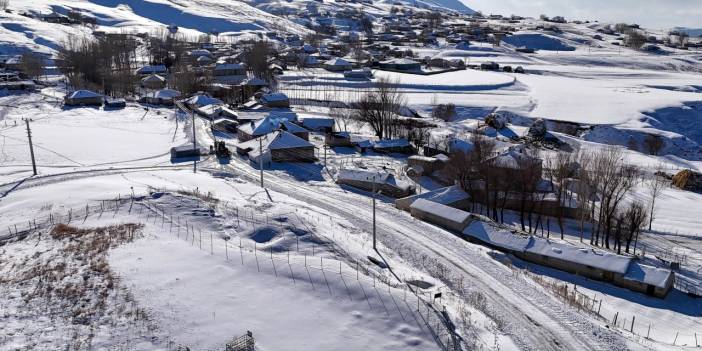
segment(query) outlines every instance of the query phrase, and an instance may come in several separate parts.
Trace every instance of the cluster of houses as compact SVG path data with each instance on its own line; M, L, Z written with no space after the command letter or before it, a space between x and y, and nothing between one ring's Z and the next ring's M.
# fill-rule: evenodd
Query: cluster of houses
M397 200L395 205L400 209L409 211L413 217L444 228L470 241L476 242L515 256L525 261L564 271L591 279L608 282L618 286L660 298L665 297L673 287L675 277L672 271L643 264L635 258L589 248L585 248L536 236L532 236L502 227L484 217L460 209L469 202L469 195L457 186L453 186Z

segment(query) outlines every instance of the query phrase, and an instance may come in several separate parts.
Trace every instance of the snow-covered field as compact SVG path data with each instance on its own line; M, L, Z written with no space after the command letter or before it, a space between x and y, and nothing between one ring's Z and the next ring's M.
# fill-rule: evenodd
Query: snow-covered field
M191 163L170 163L169 148L191 142L193 122L172 109L147 107L130 101L125 109L63 108L59 102L65 90L59 85L28 94L0 95L0 240L10 238L0 249L0 349L102 349L169 350L181 345L196 349L222 349L226 342L251 330L260 350L435 350L458 344L465 350L630 350L694 348L702 337L702 304L676 289L663 300L520 261L467 241L396 209L392 199L380 196L377 207L378 250L372 249L373 215L369 194L333 183L339 169L350 166L388 170L404 181L405 157L375 154L359 155L349 148L330 149L325 161L309 164L276 164L264 171L264 189L258 185L259 171L246 158L235 155L228 164L203 156L194 174ZM458 115L450 122L434 120L436 134L468 135L493 110L510 116L508 132L493 133L502 146L523 135L535 117L581 125L578 135L554 134L576 149L594 150L605 145L620 145L628 162L648 171L659 165L670 172L684 168L702 170L702 81L700 52L641 53L593 39L594 27L572 24L564 32L545 35L524 29L504 42L502 47L473 43L463 50L444 43L415 50L419 57L462 58L470 65L490 61L526 68L527 74L466 70L425 76L377 71L374 76L396 82L410 106L426 117L435 103L455 103ZM123 1L101 0L63 1L12 1L13 13L0 13L0 51L9 55L27 48L51 54L71 35L91 33L87 27L50 24L18 14L80 9L98 18L97 31L157 31L174 22L183 34L195 36L216 30L224 40L271 29L301 34L307 31L297 22L268 13L281 8L302 9L309 2L217 1ZM694 284L702 282L702 195L666 187L657 201L656 217L639 242L650 262L669 254L685 255L684 276ZM289 70L280 79L290 97L350 102L372 87L372 81L354 81L321 69ZM548 287L549 282L571 286L602 304L596 314L565 303ZM73 241L49 232L58 221L86 231L74 240L89 244L86 253L76 248ZM636 148L648 134L661 136L666 144L657 157ZM197 118L195 128L199 145L206 148L214 141L207 121ZM386 14L393 2L349 4L377 17ZM24 119L30 118L38 173L33 177ZM118 235L129 226L104 229L117 237L106 244L95 229L134 223L128 239ZM330 110L314 106L294 106L296 112L325 117ZM627 199L651 200L641 185ZM540 49L536 54L519 54L512 49L525 45ZM47 290L43 279L58 278L58 291ZM438 186L428 179L417 185L423 192ZM312 134L309 140L322 150L323 136ZM354 124L350 129L370 137L371 130ZM221 135L231 148L237 141L234 135ZM457 5L445 0L426 0L427 4ZM564 240L581 246L579 238L567 234ZM508 222L517 223L516 214L508 213Z

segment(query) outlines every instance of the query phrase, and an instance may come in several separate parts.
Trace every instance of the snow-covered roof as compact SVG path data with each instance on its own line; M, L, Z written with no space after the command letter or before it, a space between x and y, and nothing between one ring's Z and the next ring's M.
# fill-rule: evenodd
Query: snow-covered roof
M166 99L171 99L179 97L181 94L179 91L171 89L162 89L153 93L153 97L155 98Z
M214 104L224 104L221 100L211 97L205 94L198 94L186 100L186 103L191 104L189 105L204 106Z
M450 187L440 188L435 190L412 196L413 198L420 199L425 199L434 202L446 205L459 201L464 200L469 198L469 194L468 194L459 186L455 185Z
M325 65L332 66L351 66L351 63L348 61L341 58L334 58L325 62Z
M275 150L306 147L314 147L314 145L308 141L294 135L294 134L282 130L278 130L272 133L264 135L258 138L254 139L238 144L238 147L244 149L250 149L256 151L258 154L259 147L263 147L264 154L268 150Z
M451 207L435 202L424 199L416 199L409 208L431 214L437 217L442 218L455 223L462 223L466 221L470 218L470 213L462 210Z
M641 264L635 261L632 261L623 277L625 279L640 282L662 288L665 288L667 283L673 274L673 272L669 270Z
M522 162L531 159L541 164L541 160L528 155L525 151L520 148L509 148L507 151L492 158L492 160L496 166L504 168L517 169L521 168Z
M214 70L216 71L221 70L242 70L245 68L243 64L235 63L217 63L215 66Z
M474 238L491 245L513 251L522 252L526 249L532 239L527 236L522 236L501 228L497 226L481 220L474 220L464 229L463 234Z
M419 64L419 62L410 59L404 58L395 58L397 59L392 59L382 62L385 64L406 65L415 64Z
M288 101L288 97L286 94L282 93L271 93L269 94L265 94L259 99L263 102Z
M531 253L545 256L596 268L608 271L622 274L626 273L632 259L628 257L596 250L591 248L580 248L572 245L554 242L547 239L532 237L532 241L525 251Z
M335 122L333 118L321 117L305 117L301 119L302 124L304 127L313 129L327 127L333 127Z
M366 170L356 169L341 169L338 174L337 178L340 179L357 181L372 182L379 184L383 184L387 181L391 174L384 172L375 172Z
M163 73L167 72L167 69L165 65L147 65L137 69L136 73L139 74L148 74L159 73Z
M88 90L77 90L72 92L66 97L73 99L81 99L98 97L102 97L102 95Z
M166 80L165 77L156 74L152 74L142 79L142 82L163 82Z
M195 57L206 56L210 56L212 55L210 51L205 49L198 49L190 51L189 55Z
M373 143L373 147L378 148L389 148L402 147L406 147L410 146L410 144L408 140L404 139L393 139L391 140L380 140L376 141Z
M268 114L270 115L261 120L241 125L239 129L246 134L257 136L271 133L278 129L282 128L291 133L297 133L306 132L309 131L291 122L286 117L278 117Z

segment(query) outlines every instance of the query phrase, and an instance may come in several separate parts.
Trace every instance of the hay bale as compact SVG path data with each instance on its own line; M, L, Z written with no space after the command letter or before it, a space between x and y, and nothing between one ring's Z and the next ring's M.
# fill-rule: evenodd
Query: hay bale
M698 192L702 193L702 174L688 169L678 172L672 179L672 184L676 187L680 189L689 191Z

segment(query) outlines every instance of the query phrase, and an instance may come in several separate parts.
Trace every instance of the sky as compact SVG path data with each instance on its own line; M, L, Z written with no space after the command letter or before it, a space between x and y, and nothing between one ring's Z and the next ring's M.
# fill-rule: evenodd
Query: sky
M487 14L517 15L538 17L541 13L550 16L562 15L567 19L598 20L602 22L618 22L637 23L645 27L656 29L668 29L674 27L702 28L702 0L460 0L472 9Z

